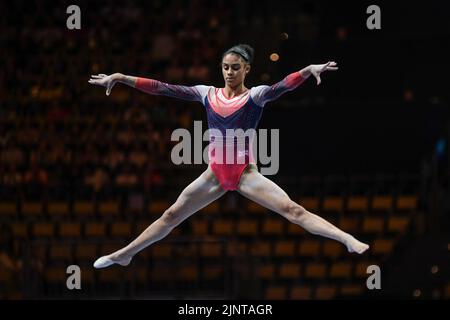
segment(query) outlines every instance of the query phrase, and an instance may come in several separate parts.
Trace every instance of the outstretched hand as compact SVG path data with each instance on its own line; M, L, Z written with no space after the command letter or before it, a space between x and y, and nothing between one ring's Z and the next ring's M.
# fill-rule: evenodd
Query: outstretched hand
M315 77L317 81L317 85L319 85L321 82L320 74L325 71L333 71L338 70L338 68L336 62L332 61L330 61L325 64L313 65L311 65L311 69L310 70L311 74Z
M117 74L108 75L104 74L100 74L96 75L91 75L91 79L87 82L98 85L106 87L106 95L109 96L113 87L117 83L118 79L117 78Z

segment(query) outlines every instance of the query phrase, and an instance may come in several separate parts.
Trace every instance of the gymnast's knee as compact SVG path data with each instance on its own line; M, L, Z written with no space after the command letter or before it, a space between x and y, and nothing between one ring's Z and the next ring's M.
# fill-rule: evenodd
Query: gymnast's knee
M291 221L298 221L304 217L307 213L306 209L300 205L292 201L290 201L290 202L286 207L286 218Z
M163 214L160 219L166 225L170 227L174 227L180 223L180 215L174 210L170 208L163 213Z

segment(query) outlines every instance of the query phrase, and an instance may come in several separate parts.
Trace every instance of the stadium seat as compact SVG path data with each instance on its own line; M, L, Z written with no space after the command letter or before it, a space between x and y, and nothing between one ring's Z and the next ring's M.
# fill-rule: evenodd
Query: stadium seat
M307 300L311 299L312 290L311 287L307 286L304 286L296 285L292 287L290 293L290 299L295 300Z

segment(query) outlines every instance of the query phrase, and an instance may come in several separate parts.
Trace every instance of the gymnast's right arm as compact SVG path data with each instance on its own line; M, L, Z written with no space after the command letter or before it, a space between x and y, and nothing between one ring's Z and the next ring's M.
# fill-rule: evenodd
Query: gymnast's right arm
M90 80L88 82L92 84L100 85L106 87L106 95L109 95L112 89L116 83L122 83L129 86L152 95L162 95L176 98L189 101L197 101L201 102L204 94L203 92L208 87L199 85L195 86L185 86L168 84L157 80L131 76L120 74L122 73L115 73L110 75L102 74L96 75L92 75Z

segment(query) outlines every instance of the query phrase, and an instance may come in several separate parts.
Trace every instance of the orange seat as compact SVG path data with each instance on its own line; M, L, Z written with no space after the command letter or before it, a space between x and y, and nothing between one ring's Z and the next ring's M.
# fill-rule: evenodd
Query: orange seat
M50 258L53 259L71 259L72 257L71 247L68 245L56 244L54 244L50 246Z
M292 288L290 294L290 299L297 300L307 300L311 299L311 295L312 291L310 287L308 286L301 286L297 285L293 287Z
M416 195L405 195L403 196L399 196L397 199L396 206L397 210L417 210L418 198Z
M0 202L0 216L13 216L17 215L17 204L14 202Z
M383 218L375 217L365 217L363 221L363 231L366 233L382 233L384 228L384 220Z
M301 270L301 264L297 263L284 263L280 266L279 275L281 278L292 279L299 279Z
M340 243L336 241L329 240L325 240L323 244L323 253L325 257L334 258L340 257L343 251L343 245Z
M170 203L168 201L164 201L162 200L160 201L153 201L149 203L148 208L148 212L153 215L161 215L170 207Z
M320 254L320 241L318 240L304 240L299 243L299 247L298 251L299 255L307 257L318 257Z
M237 231L238 235L243 235L254 236L258 234L258 222L255 220L251 220L245 219L247 220L240 220L237 225Z
M389 217L388 224L388 231L391 232L405 233L409 226L410 222L410 218L408 217L397 217L393 216L395 217Z
M220 212L220 209L219 202L217 201L211 203L199 211L202 213L207 214L214 214Z
M271 235L281 235L284 233L283 230L283 223L284 221L280 219L276 219L268 218L270 219L265 219L262 224L262 234Z
M372 210L381 211L387 211L392 209L393 201L393 199L391 195L378 195L380 196L375 196L372 201Z
M213 234L220 235L229 235L233 234L233 222L231 221L221 219L213 222L212 229L213 227Z
M321 300L329 300L335 298L335 297L337 293L337 287L333 285L320 285L316 288L315 293L315 298Z
M270 257L272 253L271 250L271 246L270 242L264 241L262 242L257 242L252 245L251 246L251 255L256 256L261 256Z
M33 235L37 237L53 237L54 235L54 224L52 223L42 222L38 222L34 224L32 229L33 231Z
M209 232L208 221L204 220L195 220L191 221L191 224L194 235L207 235Z
M272 286L274 285L267 287L265 295L265 299L270 300L285 300L287 291L285 287L283 286Z
M263 265L258 265L256 268L256 274L258 278L268 280L273 279L275 274L275 268L273 264L261 264Z
M394 247L394 243L393 240L389 239L376 239L372 244L372 252L375 254L383 255L390 254L392 251Z
M267 213L268 211L268 209L262 206L255 202L251 201L249 201L247 205L247 211L250 213Z
M125 222L116 222L112 224L111 228L111 232L112 236L124 237L128 237L131 235L132 231L131 229L132 229L131 223Z
M350 217L341 217L339 221L339 228L346 232L353 233L355 233L359 231L359 223L358 219Z
M308 278L320 279L325 278L326 274L326 266L324 263L312 262L313 263L308 263L306 266L305 276Z
M368 207L368 198L363 196L353 196L348 199L347 208L350 211L363 211L363 212L367 211Z
M318 211L319 209L319 198L317 197L301 197L298 203L307 210L310 211Z
M95 214L95 205L93 202L85 201L76 201L73 206L73 210L75 215L80 216L91 216Z
M364 292L364 286L357 284L358 285L352 284L345 284L347 285L343 285L340 290L340 294L344 296L359 296L363 294Z
M70 212L69 207L69 203L65 202L51 202L49 203L48 204L48 209L47 207L48 214L53 215L51 216L59 215L68 216Z
M108 215L114 216L119 214L119 202L115 201L105 201L107 202L103 202L99 203L98 209L100 214L106 216L110 216Z
M294 241L280 240L282 241L277 241L274 246L274 252L275 256L282 257L290 257L295 256L295 243Z
M43 214L43 204L39 202L23 202L22 205L22 214L29 216L38 216Z
M206 242L208 243L203 243L202 242L200 251L202 256L205 257L212 257L216 258L221 257L223 253L222 250L222 245L219 243L212 243Z
M324 211L334 211L341 212L343 208L343 199L340 197L334 196L330 196L324 199L323 207Z
M336 262L332 264L330 271L330 277L333 278L347 278L351 277L352 273L352 264L348 262Z
M93 222L89 223L86 223L85 227L84 228L84 232L87 237L104 237L106 234L106 224L104 223Z
M72 222L67 222L65 223L61 223L59 226L59 232L62 238L63 237L80 237L81 233L81 227L80 223Z

